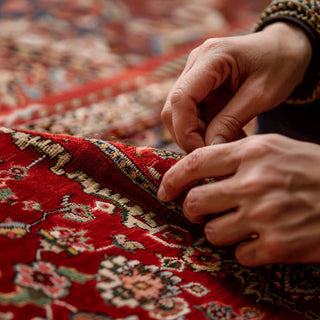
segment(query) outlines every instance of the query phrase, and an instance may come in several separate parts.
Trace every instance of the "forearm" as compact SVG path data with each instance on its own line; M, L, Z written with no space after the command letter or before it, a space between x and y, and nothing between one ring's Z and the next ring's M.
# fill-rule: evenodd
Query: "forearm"
M303 104L311 102L320 98L320 64L319 60L320 52L320 1L312 1L298 0L292 1L274 0L265 10L262 14L260 19L254 27L254 31L260 31L269 25L280 21L294 24L303 30L308 37L312 46L312 58L302 83L294 90L287 101L288 103L297 104Z

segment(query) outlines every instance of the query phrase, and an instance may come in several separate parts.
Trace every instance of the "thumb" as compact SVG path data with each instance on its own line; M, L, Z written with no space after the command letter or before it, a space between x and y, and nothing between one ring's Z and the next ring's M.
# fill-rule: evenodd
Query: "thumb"
M268 109L267 97L262 89L257 89L258 85L254 84L254 85L248 81L241 86L233 97L227 104L212 120L207 127L205 137L205 145L217 144L237 140L243 133L243 127L258 114Z

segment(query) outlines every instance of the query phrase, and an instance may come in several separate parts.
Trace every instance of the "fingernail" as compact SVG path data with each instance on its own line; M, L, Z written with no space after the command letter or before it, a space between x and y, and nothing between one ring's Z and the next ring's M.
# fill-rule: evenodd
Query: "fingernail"
M159 199L163 201L166 201L167 197L167 195L163 186L161 184L158 191L158 195L157 193Z
M215 145L225 143L228 141L223 137L221 136L217 136L215 137L214 138L211 143L211 145Z

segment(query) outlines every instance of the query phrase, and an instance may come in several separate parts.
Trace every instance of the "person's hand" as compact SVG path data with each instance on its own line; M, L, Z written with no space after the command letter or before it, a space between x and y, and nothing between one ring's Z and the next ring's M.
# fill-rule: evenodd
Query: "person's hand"
M312 54L311 44L304 32L294 25L278 22L267 27L262 31L253 34L231 37L210 39L194 50L190 54L184 70L169 94L162 112L162 120L169 130L176 143L187 152L206 145L235 140L243 136L242 127L257 115L274 107L285 101L295 88L303 79L304 74L310 62Z
M162 180L158 194L159 199L163 201L170 201L177 197L185 190L190 188L184 200L183 207L184 216L194 223L202 223L209 218L213 218L205 226L205 234L209 242L215 245L224 246L239 243L236 250L236 256L240 263L247 266L254 266L275 263L320 263L320 146L315 144L293 140L280 135L271 134L253 136L233 142L200 148L192 152L167 171ZM195 186L195 183L204 178L226 176L230 177L217 182ZM223 213L217 217L214 216Z

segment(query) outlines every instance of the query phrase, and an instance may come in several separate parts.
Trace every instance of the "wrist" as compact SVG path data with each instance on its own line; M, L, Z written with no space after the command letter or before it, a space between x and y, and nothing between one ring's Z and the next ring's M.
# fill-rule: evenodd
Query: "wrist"
M304 74L310 64L312 57L312 45L305 31L297 25L287 22L282 22L278 21L266 26L262 31L269 34L275 41L279 51L282 51L284 58L289 59L294 63L294 68L299 67Z

